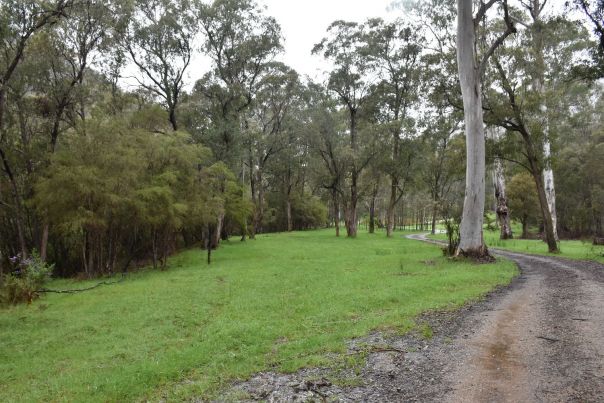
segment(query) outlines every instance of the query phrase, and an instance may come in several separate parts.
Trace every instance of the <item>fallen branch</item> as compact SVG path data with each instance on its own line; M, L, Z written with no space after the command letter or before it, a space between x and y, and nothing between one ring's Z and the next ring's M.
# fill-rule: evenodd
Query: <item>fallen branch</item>
M125 275L121 275L123 276L118 280L109 282L110 281L103 281L96 284L90 287L78 289L58 290L48 289L44 288L36 291L36 293L49 293L66 294L70 294L87 291L97 288L103 285L111 285L116 284L121 282L125 280Z

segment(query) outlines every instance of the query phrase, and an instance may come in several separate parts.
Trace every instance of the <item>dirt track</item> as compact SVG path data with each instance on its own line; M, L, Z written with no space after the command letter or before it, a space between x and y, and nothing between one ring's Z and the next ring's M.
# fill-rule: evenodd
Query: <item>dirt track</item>
M604 402L604 265L549 257L532 256L495 250L495 254L515 260L523 273L509 287L496 291L483 301L454 313L427 316L423 319L432 326L436 335L429 341L415 335L386 339L377 334L350 343L350 351L354 352L359 345L379 346L382 351L370 353L356 386L335 386L326 380L334 374L322 369L307 369L291 375L264 373L235 386L235 390L246 393L252 400L285 401L325 400L330 401L437 401L462 402ZM392 351L383 351L386 344ZM354 375L343 373L343 377Z

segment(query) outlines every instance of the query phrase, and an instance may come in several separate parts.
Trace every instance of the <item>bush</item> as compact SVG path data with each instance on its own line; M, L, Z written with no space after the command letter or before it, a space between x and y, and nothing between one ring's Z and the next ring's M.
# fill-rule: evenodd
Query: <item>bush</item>
M38 298L38 292L49 279L53 269L53 265L49 265L41 259L39 255L34 251L30 257L23 259L19 255L11 258L11 262L18 266L16 270L0 279L0 302L3 304L14 304L22 302L32 303L33 299Z

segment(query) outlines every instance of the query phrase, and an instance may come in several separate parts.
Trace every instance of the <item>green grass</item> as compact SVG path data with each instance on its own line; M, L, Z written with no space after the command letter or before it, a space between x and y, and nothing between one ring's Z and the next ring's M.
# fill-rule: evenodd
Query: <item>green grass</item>
M498 285L508 283L517 271L513 263L502 261L487 266L444 259L438 247L402 238L400 231L390 240L382 234L360 234L358 239L335 238L330 230L320 231L262 235L255 241L227 243L213 254L214 262L208 267L200 250L190 250L173 257L166 272L145 270L132 275L121 283L74 295L50 294L28 305L0 309L0 401L83 401L180 400L193 397L213 397L231 380L248 376L260 370L293 371L303 366L328 365L335 360L330 352L345 352L345 341L377 329L395 332L405 332L415 327L414 317L425 311L456 308L466 301L476 299ZM89 283L60 280L49 287L82 287Z
M553 255L548 252L548 247L546 243L538 239L520 239L500 240L500 231L490 231L484 228L484 238L487 246L496 248L525 253L541 255ZM578 260L593 260L604 264L604 245L594 246L590 240L561 240L559 244L560 254L554 255L566 258ZM519 236L522 232L518 225L512 225L514 236ZM444 240L448 239L445 234L430 235L431 238Z

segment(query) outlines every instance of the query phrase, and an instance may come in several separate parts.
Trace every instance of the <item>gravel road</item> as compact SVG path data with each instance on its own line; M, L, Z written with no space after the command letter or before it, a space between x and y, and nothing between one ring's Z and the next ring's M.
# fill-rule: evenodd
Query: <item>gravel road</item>
M236 385L225 396L225 400L246 396L246 400L285 401L333 401L512 402L604 402L604 265L592 262L574 261L553 257L527 255L492 249L493 254L511 259L519 265L522 274L509 286L495 291L482 301L455 312L428 315L420 319L433 327L434 337L427 341L417 334L391 338L376 334L349 343L349 353L369 348L366 364L356 375L348 371L335 376L344 379L356 379L348 386L332 384L333 371L320 368L305 369L293 374L262 373ZM427 240L421 235L409 236L419 240Z

